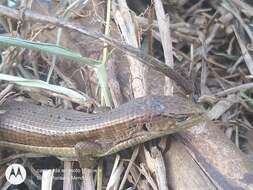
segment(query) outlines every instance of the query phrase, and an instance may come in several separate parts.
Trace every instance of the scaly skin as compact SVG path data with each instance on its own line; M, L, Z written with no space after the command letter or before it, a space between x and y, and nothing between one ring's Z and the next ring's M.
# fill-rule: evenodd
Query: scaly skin
M205 113L199 106L184 98L176 96L146 96L148 97L138 98L120 106L120 107L105 113L91 115L71 110L58 109L41 106L37 106L29 103L8 102L1 106L1 110L6 110L6 112L0 115L0 146L29 152L38 153L60 157L73 160L74 159L83 160L89 157L102 157L153 139L169 134L174 133L193 126L206 120Z

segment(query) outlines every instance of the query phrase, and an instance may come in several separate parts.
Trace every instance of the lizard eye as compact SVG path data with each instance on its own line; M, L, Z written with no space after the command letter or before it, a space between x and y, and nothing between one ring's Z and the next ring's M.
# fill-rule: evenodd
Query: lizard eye
M177 115L175 118L177 122L181 122L187 120L189 117L186 115Z

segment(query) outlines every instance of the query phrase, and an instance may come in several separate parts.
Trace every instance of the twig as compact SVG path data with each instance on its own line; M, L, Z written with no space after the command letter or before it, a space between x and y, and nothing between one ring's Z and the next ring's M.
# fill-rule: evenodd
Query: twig
M124 168L123 166L123 162L121 161L120 163L120 157L117 155L115 160L111 175L109 180L107 184L106 190L117 189L118 185L119 185L120 177L123 172Z
M64 161L64 171L63 186L63 190L68 190L72 189L72 174L71 165L71 161Z
M0 105L5 101L8 96L12 94L11 92L12 88L13 90L14 84L8 84L6 88L5 86L5 90L4 88L0 93Z
M91 169L86 168L82 168L83 183L84 187L85 190L95 190L95 186L93 178L93 170Z
M57 26L66 28L74 30L80 33L88 36L94 38L98 39L116 47L123 51L127 52L129 54L143 63L157 71L162 73L173 80L188 94L193 93L193 88L189 81L185 79L185 78L175 71L167 66L162 62L155 58L146 54L142 51L138 49L116 40L106 36L104 34L97 32L91 32L82 26L78 24L60 19L54 18L56 17L47 16L35 13L33 11L27 10L23 11L22 18L20 18L19 11L7 7L0 4L0 14L7 16L14 19L38 22L46 24L50 23Z
M165 64L170 67L173 68L174 64L173 55L173 51L171 34L170 29L170 19L169 15L165 15L165 12L161 0L154 0L155 9L158 23L159 30L160 32L161 40L163 48L165 60ZM170 79L165 81L165 85L164 90L166 95L172 95L173 93L173 87L172 82Z
M19 158L36 158L47 157L44 155L37 154L31 153L18 153L14 154L10 156L7 156L9 157L2 159L4 158L1 158L0 163L0 165L7 164L5 163L10 163L10 162Z
M119 190L122 190L124 187L125 183L127 179L127 177L129 174L131 168L135 160L138 155L139 151L139 146L137 146L134 151L132 155L131 159L128 166L126 170L123 178L120 185Z
M246 83L248 84L244 84L234 87L230 88L220 92L216 93L215 96L219 97L224 96L229 94L234 93L241 90L245 90L253 88L253 83Z
M47 190L52 189L52 185L54 173L54 170L50 169L52 170L43 170L42 175L42 181L41 190Z
M157 178L158 188L161 190L168 190L168 187L166 175L166 170L164 160L161 151L155 146L151 148L151 155L154 160L155 166L156 180Z
M253 60L251 56L248 51L247 46L246 48L245 42L241 37L238 30L235 26L232 26L233 29L237 39L239 45L241 49L242 55L246 64L251 75L253 75L253 66L252 64Z
M121 31L122 36L125 42L133 47L138 48L139 46L137 38L138 39L139 38L135 32L139 29L137 28L136 28L133 20L132 19L131 15L127 6L126 0L119 0L117 4L113 3L113 14L115 21L119 27ZM136 59L132 59L134 58L130 56L127 56L128 61L129 63L129 67L131 75L131 80L130 84L133 92L134 97L140 97L145 96L146 92L146 84L144 74L145 76L145 66Z
M151 186L153 190L158 190L158 188L155 182L151 176L151 175L146 168L144 163L141 163L140 166L140 168L138 168L140 172L146 179Z
M208 118L212 120L217 119L233 105L238 101L240 100L237 100L236 102L236 96L234 95L230 95L225 99L220 101L214 106L213 107L208 113Z

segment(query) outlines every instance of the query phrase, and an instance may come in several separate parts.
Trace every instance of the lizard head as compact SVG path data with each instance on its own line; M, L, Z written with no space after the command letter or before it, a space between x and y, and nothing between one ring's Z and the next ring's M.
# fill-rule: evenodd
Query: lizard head
M146 104L148 104L149 109L150 117L152 121L152 125L147 125L147 131L168 131L168 129L172 131L175 130L177 131L187 128L191 127L205 121L207 119L205 111L202 107L187 99L182 97L176 96L152 96L147 100Z

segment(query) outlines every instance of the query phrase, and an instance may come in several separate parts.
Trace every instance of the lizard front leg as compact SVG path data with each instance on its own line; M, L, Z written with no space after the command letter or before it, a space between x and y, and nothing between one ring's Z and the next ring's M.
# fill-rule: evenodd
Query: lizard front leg
M81 168L93 168L96 163L97 160L96 155L103 150L102 145L93 141L84 141L77 143L75 146L75 152Z

